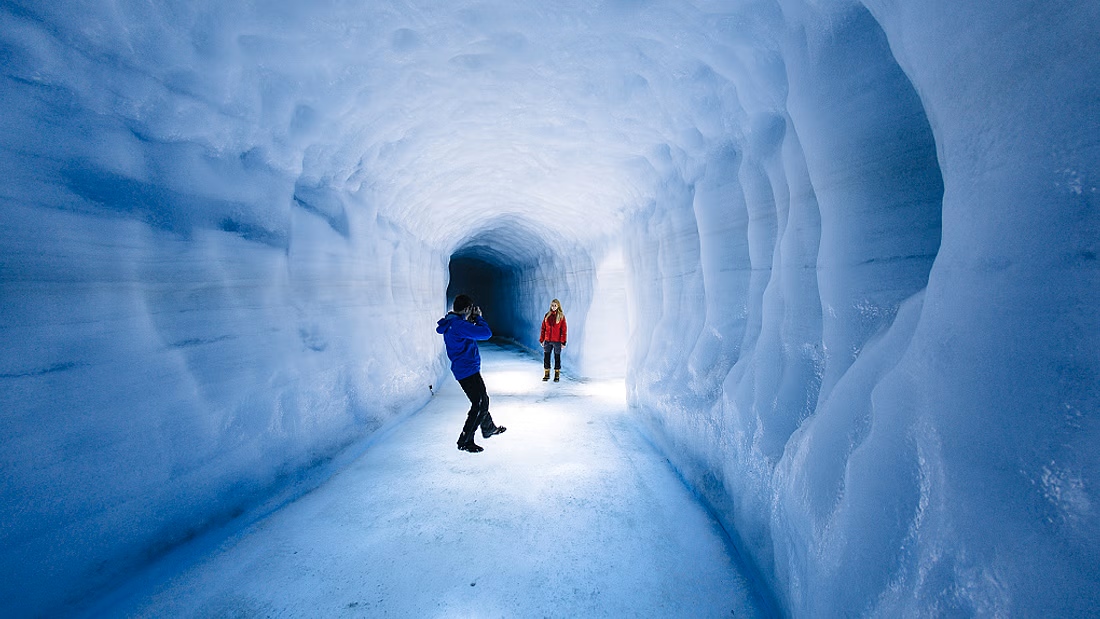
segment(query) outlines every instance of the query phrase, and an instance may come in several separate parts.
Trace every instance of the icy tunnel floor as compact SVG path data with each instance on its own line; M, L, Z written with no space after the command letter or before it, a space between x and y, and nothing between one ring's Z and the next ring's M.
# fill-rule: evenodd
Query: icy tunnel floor
M323 485L203 553L197 550L174 571L146 581L123 600L96 614L147 617L762 617L746 577L741 574L719 527L629 420L621 383L542 382L540 363L519 350L487 344L483 350L483 370L496 422L509 428L505 434L479 441L486 449L478 455L457 451L454 443L469 403L450 377L423 410L399 424Z

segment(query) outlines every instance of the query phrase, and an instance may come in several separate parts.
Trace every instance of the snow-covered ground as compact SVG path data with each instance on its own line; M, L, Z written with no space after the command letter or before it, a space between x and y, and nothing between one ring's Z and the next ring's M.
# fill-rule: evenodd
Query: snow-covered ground
M478 455L457 451L454 443L469 403L449 377L426 408L381 432L356 459L310 493L243 528L220 533L220 541L199 540L175 553L90 613L98 616L201 617L371 616L378 617L767 617L721 528L646 438L626 407L622 381L543 383L539 363L519 348L483 345L483 370L496 422L507 427L507 433L478 441L486 450Z

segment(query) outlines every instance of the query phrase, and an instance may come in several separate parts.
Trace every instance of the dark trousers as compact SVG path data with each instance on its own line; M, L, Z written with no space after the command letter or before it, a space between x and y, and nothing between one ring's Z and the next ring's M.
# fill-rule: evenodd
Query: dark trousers
M544 348L544 369L550 369L551 365L550 364L551 354L553 351L555 366L553 367L557 370L561 370L561 356L562 344L559 342L546 342L543 344Z
M489 411L489 398L487 394L485 384L479 371L471 376L462 379L458 381L471 403L471 407L461 434L458 440L459 446L466 445L473 443L477 428L480 426L483 436L490 435L497 430Z

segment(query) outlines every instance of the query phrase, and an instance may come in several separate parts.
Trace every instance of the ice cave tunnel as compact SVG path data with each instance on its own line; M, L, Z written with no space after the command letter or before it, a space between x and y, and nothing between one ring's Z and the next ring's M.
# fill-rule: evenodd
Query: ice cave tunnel
M0 599L8 617L66 614L194 536L251 509L314 466L429 402L428 386L451 380L434 324L458 289L474 293L498 334L533 349L546 301L557 296L569 310L574 376L622 378L631 415L648 428L682 478L729 531L783 617L1100 616L1100 4L1092 0L600 0L549 2L439 0L7 0L0 3L2 209L0 220Z

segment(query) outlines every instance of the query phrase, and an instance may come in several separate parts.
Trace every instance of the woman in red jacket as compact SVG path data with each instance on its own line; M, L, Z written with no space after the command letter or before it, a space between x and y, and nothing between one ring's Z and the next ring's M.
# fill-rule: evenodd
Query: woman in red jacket
M566 346L567 332L567 326L564 314L558 299L554 299L550 305L550 309L543 318L539 342L544 347L544 381L549 380L551 351L554 355L555 369L554 382L558 382L560 378L561 362L561 350Z

